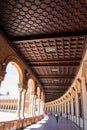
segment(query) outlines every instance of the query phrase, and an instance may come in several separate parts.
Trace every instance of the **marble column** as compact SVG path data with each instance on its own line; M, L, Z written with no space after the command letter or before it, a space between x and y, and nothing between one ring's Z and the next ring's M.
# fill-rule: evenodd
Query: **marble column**
M40 100L41 99L37 98L37 113L39 116L40 112Z
M33 95L33 116L35 116L35 95Z
M40 100L40 114L43 114L44 110L43 112L43 102L44 101Z
M78 96L78 91L76 89L76 121L78 126L80 126L80 122L79 115L79 109Z
M21 117L24 118L24 114L25 106L25 99L26 93L26 89L23 89L22 93L22 97L21 110Z
M18 88L19 92L18 99L18 108L17 112L17 116L20 120L21 107L21 100L22 92L22 88Z
M34 116L35 114L35 95L33 94L31 94L31 116Z
M33 102L34 102L33 113L34 117L36 114L36 95L34 95Z

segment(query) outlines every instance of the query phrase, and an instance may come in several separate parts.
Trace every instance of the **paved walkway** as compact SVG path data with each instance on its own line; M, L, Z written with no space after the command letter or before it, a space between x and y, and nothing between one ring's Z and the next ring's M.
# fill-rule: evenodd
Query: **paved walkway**
M23 129L26 130L79 130L79 128L73 123L69 120L67 120L63 118L60 117L58 122L57 124L56 120L54 116L45 116L44 119L43 119L35 124L32 125L27 127L28 128Z

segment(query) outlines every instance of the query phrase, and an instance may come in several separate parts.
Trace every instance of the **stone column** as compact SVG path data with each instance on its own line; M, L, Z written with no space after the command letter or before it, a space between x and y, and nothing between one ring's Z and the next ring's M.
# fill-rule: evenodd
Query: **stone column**
M73 96L71 94L71 119L73 122Z
M37 99L35 94L34 97L34 115L36 116L37 107L36 109L37 106L37 102L36 101Z
M62 105L62 109L61 112L63 115L63 103L60 105Z
M44 112L44 104L42 100L40 102L40 114L43 114Z
M18 88L19 92L18 99L18 108L17 112L17 116L20 120L21 107L21 100L22 92L22 88ZM19 85L19 84L18 83L18 85Z
M47 107L45 103L45 113L47 111Z
M44 110L46 113L46 103L44 106Z
M67 107L68 111L68 117L70 120L70 115L69 104L69 98L67 101L67 105L68 109Z
M43 100L42 103L42 114L44 114L45 109L44 111L44 106L45 104Z
M23 89L22 94L22 98L21 111L21 117L24 118L24 114L25 106L25 99L26 93L26 89Z
M76 89L76 121L78 126L80 126L80 122L79 115L79 109L78 96L78 91Z
M53 105L53 112L55 112L55 105Z
M55 103L55 113L57 113L57 105Z
M64 116L66 119L66 100L65 98L64 105L64 110L65 108L64 112L65 110Z
M35 114L35 95L33 94L31 94L31 116L34 116Z
M36 96L34 94L33 101L33 114L35 117L35 113L36 109L35 110L36 104Z
M57 114L58 112L58 105L57 103L56 108Z
M39 116L40 112L40 100L41 99L37 98L37 113Z
M42 102L40 98L40 110L39 114L43 113L42 112Z
M52 103L51 105L51 113L52 111Z

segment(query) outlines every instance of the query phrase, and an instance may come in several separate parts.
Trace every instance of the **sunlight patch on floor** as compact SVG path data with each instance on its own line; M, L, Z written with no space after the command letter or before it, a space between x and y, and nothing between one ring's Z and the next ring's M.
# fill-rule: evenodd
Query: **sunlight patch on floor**
M28 128L23 129L26 130L32 130L32 128L39 128L45 123L46 123L49 118L48 116L45 116L43 120L42 118L42 120L37 122L37 123L27 127Z

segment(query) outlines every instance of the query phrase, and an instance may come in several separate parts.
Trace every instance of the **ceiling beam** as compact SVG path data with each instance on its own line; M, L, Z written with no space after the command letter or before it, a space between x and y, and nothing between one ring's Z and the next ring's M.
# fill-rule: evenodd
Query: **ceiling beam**
M52 62L56 63L57 61L57 63L61 62L65 63L63 62L78 62L82 59L80 58L72 58L74 59L71 58L69 59L55 59L49 60L51 59L43 60L37 60L31 61L27 61L25 62L32 63L43 63Z
M59 96L57 97L47 99L49 98L46 98L45 100L46 104L48 102L51 102L61 97Z
M31 62L27 64L31 67L44 67L45 65L45 67L49 66L53 66L66 67L76 67L80 65L80 61L78 62L77 60L75 63L75 61L71 63L68 62L64 63L65 62L61 63L60 63L52 61L53 62L41 62L43 63L39 62Z
M66 92L61 90L62 91L56 91L53 93L53 91L48 90L50 91L45 91L45 93L51 93L51 94L61 93L64 92L62 93Z
M56 78L74 78L76 76L74 75L49 75L45 76L47 75L40 76L42 75L37 76L36 74L37 78L47 78L48 79L53 78L51 79Z
M52 93L54 94L50 93L45 93L45 97L50 98L50 97L53 98L54 96L58 96L56 97L63 95L65 93Z
M61 93L65 93L67 91L45 91L45 94L56 94Z
M64 32L60 33L56 33L46 34L42 35L44 34L38 35L24 36L8 37L10 38L8 39L12 42L17 41L25 41L36 40L47 39L58 38L62 38L71 37L69 38L74 37L84 36L87 35L87 30L83 30L81 31L67 32L62 33ZM6 33L6 35L7 35L7 34Z
M70 59L66 60L59 60L53 61L55 60L51 61L29 61L31 62L27 61L25 62L27 62L29 66L33 67L36 66L34 67L38 67L42 66L40 67L47 66L53 66L66 67L71 67L80 65L80 63L81 59Z
M61 90L66 90L64 91L68 90L69 87L63 87L59 88L51 87L47 88L47 87L42 88L45 90L53 90L51 91L56 90L54 91Z
M72 84L70 83L44 83L41 85L46 86L52 86L53 87L58 86L56 87L63 86L67 86L68 87Z
M58 89L52 88L46 88L43 90L48 91L66 91L68 89L66 88L56 88Z
M46 99L52 98L56 97L57 98L63 95L63 93L61 94L54 95L56 94L52 95L53 94L47 94L45 95Z

